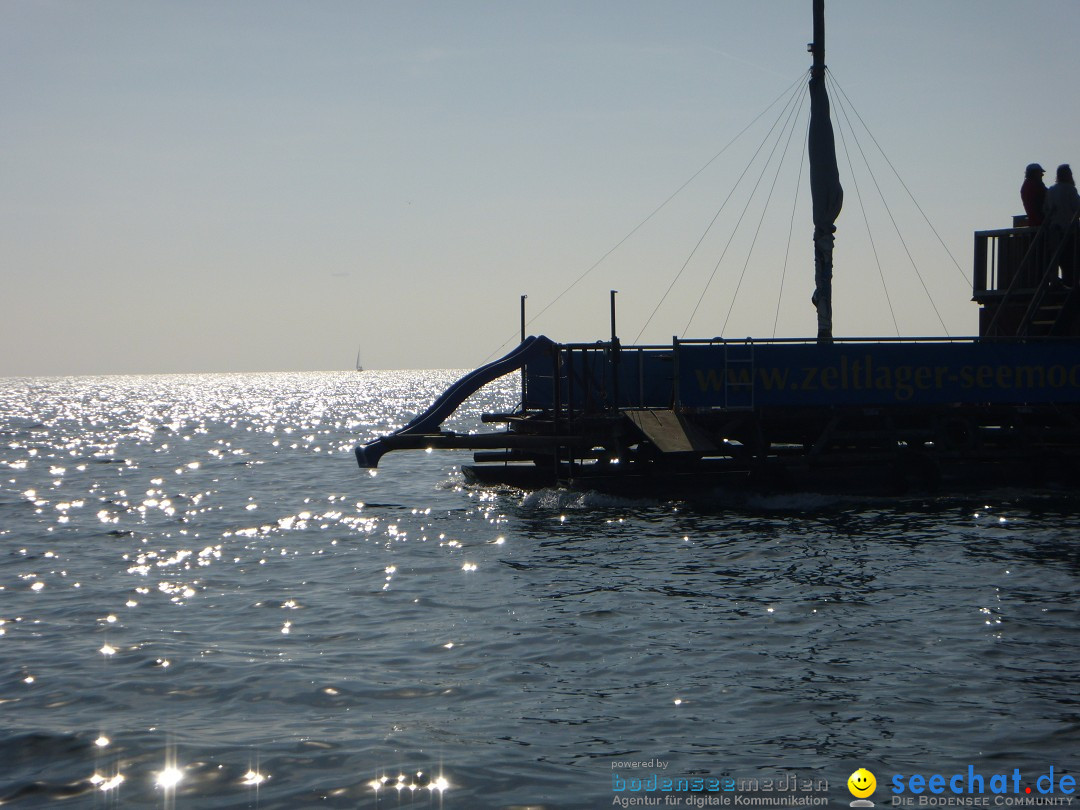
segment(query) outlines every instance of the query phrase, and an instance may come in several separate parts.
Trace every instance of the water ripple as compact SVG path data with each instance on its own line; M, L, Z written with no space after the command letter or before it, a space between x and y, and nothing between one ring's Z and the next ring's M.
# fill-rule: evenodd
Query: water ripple
M629 499L552 489L534 493L464 487L458 468L468 454L391 455L375 477L358 474L351 445L403 424L455 376L449 372L327 373L0 380L0 609L1 803L30 807L57 800L68 806L572 808L611 805L611 762L626 757L663 757L684 773L744 776L790 769L841 786L855 763L897 772L972 762L982 768L1075 769L1067 754L1080 750L1080 710L1073 688L1080 673L1074 500L999 493L980 499L889 501L798 496L711 503ZM476 395L456 418L455 429L477 429L481 412L511 409L519 392L511 378Z

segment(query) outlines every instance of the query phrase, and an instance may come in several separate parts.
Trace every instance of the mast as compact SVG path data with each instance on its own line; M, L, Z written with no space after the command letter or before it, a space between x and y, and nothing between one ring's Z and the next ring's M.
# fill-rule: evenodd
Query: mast
M809 88L811 103L811 112L808 148L814 229L815 291L812 300L817 310L819 344L832 341L832 276L835 221L841 210L843 198L836 159L834 135L830 115L830 104L825 83L825 68L824 0L813 0L813 42L807 47L813 56Z

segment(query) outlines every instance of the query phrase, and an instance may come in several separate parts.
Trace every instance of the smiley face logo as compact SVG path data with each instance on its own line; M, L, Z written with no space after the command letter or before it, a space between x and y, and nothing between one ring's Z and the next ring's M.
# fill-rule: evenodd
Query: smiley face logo
M860 768L851 774L847 782L850 793L857 798L863 799L873 794L876 788L876 779L873 773L864 768Z

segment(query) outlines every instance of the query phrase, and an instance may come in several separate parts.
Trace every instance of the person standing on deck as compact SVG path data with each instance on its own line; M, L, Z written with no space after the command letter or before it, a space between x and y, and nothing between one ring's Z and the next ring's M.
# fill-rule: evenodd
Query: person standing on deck
M1068 286L1074 285L1076 280L1075 247L1077 224L1077 216L1080 211L1080 195L1077 191L1071 168L1068 164L1062 164L1057 168L1055 184L1047 190L1044 208L1044 215L1047 231L1047 250L1050 256L1057 256L1054 260L1062 273L1061 279Z
M1027 226L1032 227L1039 227L1043 222L1043 212L1047 188L1042 179L1045 173L1040 164L1032 163L1026 167L1025 178L1020 191L1021 198L1027 217Z

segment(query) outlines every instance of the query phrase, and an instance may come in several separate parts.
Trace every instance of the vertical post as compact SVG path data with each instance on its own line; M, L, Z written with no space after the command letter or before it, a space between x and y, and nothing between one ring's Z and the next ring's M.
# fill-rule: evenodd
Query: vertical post
M674 410L678 410L681 406L680 387L680 364L679 341L678 335L674 335L672 339L672 358L673 380L672 401Z
M561 431L560 419L562 404L561 396L562 388L562 354L563 350L561 346L556 346L555 353L553 383L554 381L553 398L554 402L552 431L554 435L553 448L553 470L556 482L560 480L560 463L561 449L558 442L558 437Z
M565 345L566 363L563 367L567 383L566 387L567 391L566 402L566 415L568 420L572 420L573 414L573 402L575 397L574 382L574 357L572 344ZM588 387L586 382L583 406L583 412L587 411L588 407ZM588 361L587 353L582 350L583 370L586 368ZM587 380L587 373L583 372Z
M610 290L610 312L611 334L611 340L613 346L617 340L616 323L616 312L615 297L618 291L616 290Z
M619 345L616 327L616 312L615 297L618 291L611 289L610 294L611 345L610 352L610 360L612 379L612 406L616 411L620 407L619 388Z
M814 0L813 7L813 40L812 47L814 76L820 75L825 66L824 0Z
M639 346L637 350L638 356L638 397L639 399L638 408L644 408L644 362L643 349Z
M973 295L992 289L997 289L996 285L992 288L987 285L994 282L987 277L988 236L979 232L974 233L974 250Z
M527 294L520 295L520 342L524 343L526 335L526 304ZM526 377L527 379L527 365L520 370L521 378L521 396L522 410L524 411L526 406L527 396Z
M575 396L574 379L574 356L572 344L565 344L565 363L560 365L560 381L564 376L566 380L565 417L566 425L571 427L574 423L573 410L573 404ZM573 470L575 461L573 446L566 448L567 463L571 474ZM582 351L582 359L587 362L587 355ZM587 404L583 404L583 414L587 409ZM563 354L560 349L560 359Z

